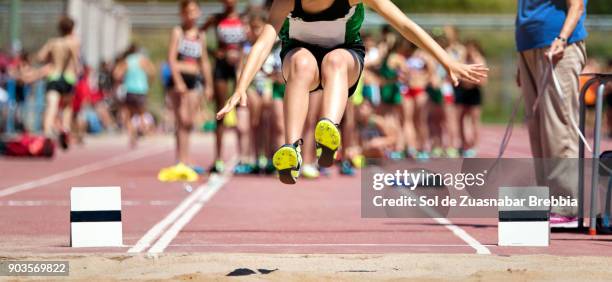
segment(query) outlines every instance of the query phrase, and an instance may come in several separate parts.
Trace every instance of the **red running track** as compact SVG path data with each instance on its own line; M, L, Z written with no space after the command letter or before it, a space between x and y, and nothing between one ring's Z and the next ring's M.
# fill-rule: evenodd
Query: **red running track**
M612 248L612 237L599 236L591 237L580 234L552 234L551 246L547 248L510 248L497 246L496 219L466 219L443 223L430 219L362 219L360 212L360 178L335 175L315 181L301 180L298 185L288 187L269 177L222 177L202 180L194 186L195 192L187 193L182 184L166 184L158 182L155 177L159 168L173 163L173 143L169 137L147 138L136 151L128 151L125 138L108 136L88 139L88 144L65 153L60 153L51 161L0 159L0 226L1 230L0 253L33 253L118 252L136 251L144 252L244 252L281 253L463 253L526 254L593 255L608 253ZM122 186L124 243L124 248L69 248L69 190L75 186L112 186ZM484 157L495 157L505 128L487 126L483 128L480 155ZM518 126L505 154L509 157L530 157L526 131ZM194 161L205 166L212 161L212 136L197 136L194 144ZM193 201L173 220L165 219L191 197ZM152 227L161 222L168 223L158 232L151 232ZM135 246L144 237L152 237L151 244ZM604 142L603 148L610 148L610 142Z

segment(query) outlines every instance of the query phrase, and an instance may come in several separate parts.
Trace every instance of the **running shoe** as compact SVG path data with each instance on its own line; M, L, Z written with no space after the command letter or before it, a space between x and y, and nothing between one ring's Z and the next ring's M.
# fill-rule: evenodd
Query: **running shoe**
M430 156L428 152L424 151L419 151L416 155L415 159L418 161L428 161L430 158Z
M431 157L435 158L439 158L443 156L444 152L444 150L440 147L435 147L437 148L433 148L431 152Z
M445 150L446 157L451 158L458 158L460 156L459 151L455 148L450 147Z
M355 173L355 169L350 161L346 160L343 160L340 164L340 174L342 175L349 176L353 176Z
M69 136L67 132L65 131L61 131L58 136L58 142L60 146L63 150L67 150L69 147Z
M361 155L357 155L351 159L352 163L352 164L355 168L360 169L366 166L366 160L365 156Z
M388 153L388 158L395 161L402 160L404 159L404 153L400 151L392 151Z
M191 165L190 168L194 170L198 175L203 175L205 173L205 169L203 167L196 165Z
M320 175L319 171L315 165L311 164L305 164L302 169L301 173L304 178L311 179L317 179Z
M466 149L465 151L464 149L462 156L463 154L463 158L472 158L476 157L477 153L475 149Z
M341 135L337 124L334 124L330 119L322 118L317 124L315 130L315 138L317 150L318 163L320 167L330 167L333 165L336 153L341 143Z
M216 160L212 166L211 167L209 171L211 172L209 173L216 173L220 174L224 172L225 168L224 166L224 162L221 160Z
M406 158L410 158L415 159L417 154L418 154L418 150L414 148L409 148L407 149L406 150Z
M550 213L550 227L553 228L577 228L578 226L578 218L574 216L575 217L569 216L565 216L554 213Z
M244 175L253 173L254 169L255 166L252 164L240 162L234 167L234 171L233 171L235 175Z
M164 182L174 182L178 181L185 182L194 182L198 180L198 174L192 169L188 166L182 163L177 164L177 165L161 169L158 175L158 180Z
M274 166L278 172L279 176L281 182L285 184L295 184L300 173L301 163L302 165L301 149L300 147L304 141L301 139L292 144L288 144L284 145L278 149L275 153L273 157L273 162Z

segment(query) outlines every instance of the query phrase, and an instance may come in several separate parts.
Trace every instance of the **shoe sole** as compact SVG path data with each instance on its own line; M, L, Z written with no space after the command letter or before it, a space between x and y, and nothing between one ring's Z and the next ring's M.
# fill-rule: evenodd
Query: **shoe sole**
M317 153L319 154L318 158L318 162L319 166L324 167L330 167L334 164L335 155L341 143L341 137L340 133L338 129L331 121L326 120L322 120L317 123L315 130L315 138L316 144L318 148Z
M273 164L275 168L279 174L280 181L285 184L295 184L298 176L294 174L295 170L298 166L298 158L297 153L294 148L287 147L283 147L276 151L273 157Z

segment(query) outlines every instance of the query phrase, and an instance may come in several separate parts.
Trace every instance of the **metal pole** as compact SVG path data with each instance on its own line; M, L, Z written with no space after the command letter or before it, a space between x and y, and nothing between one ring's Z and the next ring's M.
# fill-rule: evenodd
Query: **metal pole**
M590 217L589 232L590 235L596 235L596 216L595 212L596 206L597 193L599 174L598 176L599 162L600 143L601 133L602 105L603 95L605 87L605 83L601 80L597 91L596 104L596 113L594 134L593 161L593 169L591 187Z
M15 52L21 50L21 43L20 39L21 27L21 0L11 0L10 7L10 39L12 51Z

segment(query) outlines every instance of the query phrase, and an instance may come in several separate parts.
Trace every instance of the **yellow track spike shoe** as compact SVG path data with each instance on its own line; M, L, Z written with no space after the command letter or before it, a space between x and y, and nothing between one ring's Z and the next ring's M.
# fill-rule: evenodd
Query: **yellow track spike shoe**
M293 144L288 144L284 145L277 150L273 156L273 164L278 172L279 176L281 182L285 184L295 184L299 176L300 170L302 163L301 151L300 147L303 143L302 138Z
M318 163L320 167L330 167L333 165L336 153L341 144L341 135L339 130L338 125L334 124L331 120L324 118L317 123L315 130L315 138L317 149Z

